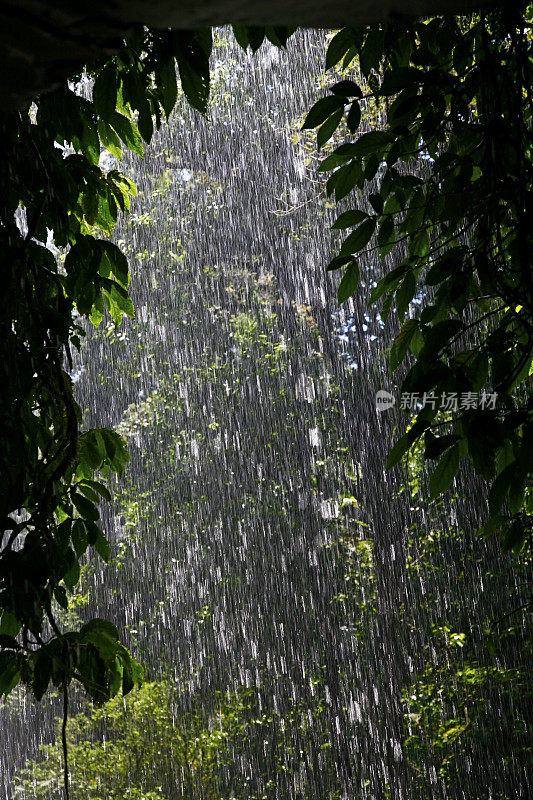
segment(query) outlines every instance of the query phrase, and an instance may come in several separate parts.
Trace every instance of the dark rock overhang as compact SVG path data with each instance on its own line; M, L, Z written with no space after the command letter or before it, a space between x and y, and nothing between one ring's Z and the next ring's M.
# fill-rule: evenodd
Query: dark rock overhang
M465 12L483 4L481 0L365 0L271 0L266 3L261 0L168 0L101 0L72 2L68 0L17 0L13 2L0 2L0 109L24 108L39 93L53 87L81 69L83 65L110 56L119 49L121 41L144 25L162 28L191 28L231 23L251 25L294 25L300 27L334 28L345 26L355 27L402 16L425 16L451 12Z

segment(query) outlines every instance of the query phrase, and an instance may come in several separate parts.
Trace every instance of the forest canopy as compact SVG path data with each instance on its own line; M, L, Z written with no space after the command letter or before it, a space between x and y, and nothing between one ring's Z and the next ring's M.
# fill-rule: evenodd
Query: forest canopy
M317 129L317 146L328 151L318 170L329 173L327 194L348 203L333 228L350 231L327 268L341 271L338 302L346 302L358 289L363 253L396 254L395 264L371 292L369 303L379 303L382 319L395 314L401 324L390 353L389 370L402 370L402 391L409 414L406 431L389 452L390 469L420 445L433 470L429 485L433 498L446 491L461 469L472 469L486 489L487 507L480 536L498 536L504 548L524 553L531 530L532 497L533 409L529 383L533 348L531 242L532 120L531 71L532 67L531 6L520 4L465 16L394 22L357 30L346 27L335 34L325 54L328 90L309 111L303 129ZM0 557L0 694L7 695L22 681L40 700L51 683L64 692L77 679L95 701L104 702L121 690L125 695L142 682L142 669L123 646L114 623L96 617L74 631L61 624L58 609L66 610L89 547L106 562L111 550L100 524L100 503L111 499L107 483L111 472L121 474L128 462L127 447L118 432L104 428L85 430L68 371L85 334L80 316L98 326L107 316L118 327L123 315L134 316L127 257L110 238L120 213L127 213L136 190L132 178L102 164L103 149L120 160L126 149L142 158L144 145L173 110L181 92L198 113L208 113L212 30L149 31L127 42L119 54L39 98L25 111L1 113L0 124L4 148L0 192L0 230L4 280L0 340L2 437L0 507L3 535ZM257 51L265 41L284 48L292 29L234 27L234 36L244 50ZM380 123L372 131L361 131L362 101ZM378 180L379 190L365 199L368 183ZM342 144L328 145L334 135L342 137Z

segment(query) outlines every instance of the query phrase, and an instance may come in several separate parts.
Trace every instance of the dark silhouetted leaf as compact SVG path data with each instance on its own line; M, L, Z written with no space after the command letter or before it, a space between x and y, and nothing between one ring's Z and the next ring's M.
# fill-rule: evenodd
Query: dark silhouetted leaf
M459 445L455 444L445 452L438 463L429 480L429 489L430 495L433 499L448 489L456 475L459 467L460 459L460 452Z
M376 220L373 218L369 218L364 222L346 238L341 247L340 254L345 255L351 253L356 253L365 248L372 237L376 226Z
M419 325L418 321L414 319L408 319L403 325L396 337L391 348L389 363L389 367L391 374L401 364L406 354L413 336Z
M352 260L349 264L343 276L338 288L338 302L341 303L353 295L358 287L360 275L359 271L359 267L356 261Z
M345 98L333 95L329 95L316 102L309 112L302 126L303 129L309 129L318 127L335 112L344 108L346 102Z

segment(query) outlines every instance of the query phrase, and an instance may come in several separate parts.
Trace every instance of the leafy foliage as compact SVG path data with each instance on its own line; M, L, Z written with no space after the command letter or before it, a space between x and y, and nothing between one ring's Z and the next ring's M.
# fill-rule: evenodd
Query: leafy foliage
M330 70L340 63L345 70L357 56L363 79L360 86L345 78L331 87L331 93L312 106L303 128L318 128L317 145L324 145L344 119L350 138L328 155L318 169L331 172L326 191L338 201L358 191L369 200L342 213L333 228L353 228L327 269L346 268L338 291L341 303L355 292L357 254L376 251L383 260L390 254L394 265L371 292L369 303L382 302L382 316L385 320L394 306L401 326L390 352L390 369L395 372L412 353L400 390L411 401L416 417L409 431L391 450L388 467L393 467L416 440L424 438L426 459L437 461L430 484L433 496L446 491L467 456L475 471L490 483L488 517L482 533L498 532L505 547L520 550L532 527L531 493L533 414L530 379L533 348L532 231L529 223L532 170L532 103L530 90L532 70L531 7L519 3L510 8L480 13L467 18L449 17L339 31L329 44L325 65ZM357 133L365 103L373 103L386 120L381 130Z
M217 706L209 717L200 710L186 712L178 708L178 687L165 681L145 683L125 698L120 694L105 705L77 715L68 724L68 738L71 762L71 797L75 800L107 798L135 798L139 800L164 800L168 798L219 798L218 774L220 767L231 758L229 746L242 716L243 702L239 697L218 699ZM42 746L44 759L27 767L17 776L14 798L49 798L51 786L60 793L62 767L60 745Z
M90 724L78 718L70 723L69 747L74 758L72 791L82 796L174 797L186 767L180 763L184 751L193 787L186 796L211 794L202 777L229 755L227 797L292 797L297 782L300 793L321 798L338 793L341 758L335 728L342 729L357 786L368 795L391 791L378 769L390 718L380 690L384 664L375 651L381 594L374 573L383 563L392 574L388 547L383 559L363 488L381 467L382 458L359 468L342 445L347 419L361 419L357 406L349 404L349 384L329 378L330 362L321 367L321 320L313 306L294 306L296 325L287 343L285 336L290 321L279 312L273 276L250 273L243 259L242 270L226 264L190 273L191 250L186 228L198 235L195 195L188 182L186 205L191 223L182 218L158 162L154 169L150 224L158 233L158 252L147 256L134 279L151 291L150 320L173 332L173 347L186 354L178 376L167 362L169 340L148 335L142 317L117 336L110 322L85 351L85 386L104 373L110 339L132 358L115 359L106 372L110 388L127 376L138 391L138 354L156 358L158 388L130 407L118 431L132 440L133 484L121 506L132 542L121 541L119 558L109 566L107 583L125 603L141 562L149 594L141 592L124 616L132 620L132 642L149 669L194 670L197 685L202 685L203 722L169 711L164 693L148 687L122 700L90 713ZM404 697L408 724L403 745L412 768L403 761L399 767L408 777L410 796L425 798L442 789L450 798L470 796L478 785L501 800L514 794L512 758L522 759L521 711L524 706L522 675L499 667L509 661L498 652L498 670L491 669L483 644L471 652L471 629L501 614L492 610L498 596L506 612L517 579L506 577L490 543L478 542L477 560L465 558L465 533L459 532L454 550L432 529L427 510L436 506L424 495L421 527L408 535L414 551L406 580L408 604L399 603L393 624L418 638L400 640L415 662ZM285 619L284 640L292 643L287 666L274 659L269 680L261 676L261 699L249 725L241 727L244 746L234 739L227 749L226 720L214 731L208 721L214 675L220 686L234 663L238 669L249 642L255 648L255 619ZM340 529L350 562L345 586L323 567L305 573L291 542L314 538L315 525L325 543L318 558L333 564L332 545ZM270 552L295 555L289 571L304 593L320 599L343 591L330 603L294 613L294 594L287 596ZM224 544L226 587L210 571L199 570L189 546L179 548L188 531L194 531L199 552L214 545L213 530ZM60 782L60 749L54 748L31 773L44 797ZM224 619L252 621L231 650L223 643L221 660L213 666L223 606ZM301 513L294 473L317 504L326 499L327 519ZM235 597L242 597L238 577L246 570L257 576L252 604L231 615ZM322 444L320 458L298 461L299 444L317 424ZM201 575L202 599L189 637L180 623L193 609L195 575ZM226 470L254 462L260 452L260 481L248 468L227 488ZM280 653L271 630L260 624L259 651ZM306 374L313 403L297 402L302 388L293 379L297 367ZM505 747L500 741L502 697L507 691L512 711L505 719ZM220 431L240 434L239 447L219 448ZM244 558L239 530L258 533ZM176 608L168 588L179 581L185 604ZM247 376L255 374L262 389L251 404ZM91 582L92 607L98 609L106 591ZM203 358L205 339L198 331L213 326L208 359ZM364 221L355 210L344 217L339 229ZM219 237L214 210L204 220L215 239ZM483 748L487 748L494 767L489 789ZM182 132L177 124L165 154L172 154ZM156 485L152 479L155 459L166 462ZM343 256L354 281L359 259ZM206 311L204 295L227 298ZM175 524L166 532L159 523L170 511ZM207 427L202 403L208 394L211 420ZM430 546L421 554L417 541L426 534ZM219 528L210 511L223 507ZM376 685L381 701L366 703ZM315 587L312 572L329 578ZM128 349L123 339L136 340L140 332L139 345ZM328 658L327 642L331 652L345 654L342 660ZM424 625L425 606L436 625ZM143 190L149 192L148 169L144 168ZM321 681L311 666L324 663ZM487 581L487 553L495 574ZM153 559L153 535L158 541L157 563ZM283 547L276 548L276 532L281 531ZM170 286L174 302L170 310L166 304ZM180 343L194 338L193 352ZM462 675L478 680L472 690ZM383 496L378 510L388 518ZM268 708L274 698L278 720ZM495 783L506 788L499 794L492 791ZM208 651L209 659L190 657ZM354 655L352 637L361 644ZM261 605L260 586L268 601ZM268 521L268 538L260 521ZM199 273L204 291L197 291ZM448 502L442 515L450 518ZM308 225L307 213L298 218ZM404 558L396 549L396 563Z
M409 601L399 612L396 623L403 635L409 655L409 669L403 677L401 689L403 768L412 798L428 798L434 793L437 780L449 798L484 797L488 792L501 800L507 800L519 792L531 749L528 737L528 718L530 702L529 669L531 646L531 620L527 613L527 588L521 597L513 587L527 584L532 562L526 553L519 557L503 551L494 540L486 541L461 524L458 497L429 499L426 483L422 443L416 443L408 455L410 479L411 524L406 539L405 584ZM340 599L346 618L346 623L367 649L372 641L376 615L376 541L358 539L356 526L360 521L347 515L339 543L346 550L347 592ZM491 777L486 778L487 762L491 767Z
M107 312L116 326L135 311L128 291L130 278L127 260L117 245L105 238L113 232L120 211L127 214L135 187L130 179L109 165L103 151L120 160L125 148L142 157L143 143L151 140L153 132L172 111L178 96L177 67L183 93L191 106L205 115L209 96L209 61L212 45L211 29L191 31L149 31L128 42L119 54L106 63L94 65L85 76L37 99L28 111L0 115L4 156L1 174L0 227L4 283L0 329L2 396L0 410L2 434L0 509L3 531L0 559L0 694L7 694L22 680L40 700L50 682L65 689L73 678L80 680L95 699L104 700L120 689L126 694L141 677L140 669L119 642L117 629L100 619L76 632L62 632L54 608L68 609L68 592L78 583L81 562L90 546L107 562L111 548L98 524L100 502L111 498L103 481L113 472L121 473L129 457L120 435L108 429L80 432L81 412L73 396L71 379L63 361L72 369L71 347L79 349L84 332L82 316L98 327ZM278 46L285 44L290 30L268 28L265 32L240 30L240 39L258 48L265 35Z
M206 112L209 87L210 31L151 33L128 44L114 59L93 69L92 100L87 78L40 97L26 113L1 115L0 124L5 148L0 212L4 284L1 330L2 434L0 513L4 530L0 560L1 655L0 692L7 695L21 679L40 700L49 683L65 688L73 677L79 679L95 699L106 699L121 687L126 694L140 678L140 670L119 642L117 628L103 620L93 620L76 632L61 631L53 606L68 608L68 591L78 583L81 562L90 546L107 562L110 547L98 523L100 502L111 498L102 480L122 471L129 457L119 434L103 429L80 432L81 412L72 395L72 381L62 361L72 366L71 347L79 348L84 331L79 319L86 316L98 327L107 311L116 325L135 312L128 291L130 277L126 256L107 237L113 231L119 211L127 212L135 188L131 180L114 168L106 169L100 155L104 149L120 160L123 146L142 157L144 141L149 142L155 125L170 114L177 98L176 61L185 96L196 109Z
M292 27L272 26L260 27L258 26L254 27L239 25L232 26L236 40L243 49L247 50L249 46L254 54L266 39L277 47L285 47L288 39L297 28Z
M73 717L68 724L68 743L71 761L71 797L75 800L121 800L125 797L140 800L219 800L229 798L257 797L250 777L238 764L243 753L251 749L256 755L257 772L272 770L297 774L300 755L289 743L289 736L302 736L302 745L309 733L309 721L298 706L282 717L272 709L261 709L256 690L242 688L236 691L216 692L206 701L205 693L189 700L187 710L183 706L183 686L175 682L164 680L147 682L124 698L120 693L103 706L91 708ZM40 800L60 793L62 764L60 743L41 746L42 759L31 762L16 774L13 798ZM264 759L264 748L273 737L272 762ZM265 792L274 797L274 780L266 781ZM318 717L324 710L321 704L313 713Z

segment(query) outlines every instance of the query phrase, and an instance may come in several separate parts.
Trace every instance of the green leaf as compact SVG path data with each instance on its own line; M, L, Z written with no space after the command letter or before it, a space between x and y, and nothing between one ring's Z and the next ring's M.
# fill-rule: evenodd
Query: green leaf
M377 215L381 215L383 212L383 199L379 193L373 193L368 196L368 200L373 209Z
M359 54L361 69L366 78L368 77L372 69L378 71L384 50L384 34L382 30L376 26L372 26L369 31Z
M287 26L267 26L265 30L265 34L269 41L275 46L279 48L285 47L288 39L295 29Z
M249 45L248 32L247 26L241 25L232 25L232 29L236 40L239 45L246 51Z
M410 265L409 261L404 261L396 268L383 277L372 291L369 300L369 306L374 303L388 290L394 291L407 271L410 269Z
M346 123L349 131L353 134L355 134L360 124L361 118L361 109L359 103L355 99L351 105L347 116Z
M342 213L331 227L333 229L343 229L356 226L361 222L369 218L367 213L357 209L353 209Z
M105 120L109 118L116 109L117 99L117 69L114 62L110 62L99 72L95 79L93 89L93 101L96 113L101 118Z
M523 427L522 434L522 439L520 447L520 462L523 467L524 471L530 473L533 469L533 420L531 420Z
M135 316L135 312L132 300L129 294L121 285L114 281L106 281L105 290L111 300L121 312L132 318Z
M125 291L129 285L130 280L129 265L126 257L119 247L113 243L105 240L102 244L103 255L102 262L110 268L116 279Z
M201 113L206 115L209 96L210 83L209 60L212 44L212 35L210 29L203 29L192 32L184 31L174 31L176 46L175 52L183 91L190 105Z
M118 650L121 646L119 640L119 636L118 631L115 625L106 619L94 618L82 626L79 632L79 635L82 642L89 642L95 646L100 656L105 662L114 661Z
M359 284L360 275L358 263L353 259L348 266L343 276L338 288L338 302L342 303L354 294Z
M361 158L374 153L378 155L384 156L386 150L391 141L390 134L386 131L371 131L362 135L353 145L353 156Z
M342 68L344 70L348 69L351 64L358 54L356 46L352 46L347 52L343 59Z
M415 332L419 329L419 324L418 320L412 319L408 319L404 324L395 338L391 348L389 362L389 369L392 374L402 362L406 355L412 338Z
M121 183L125 187L125 191L134 197L137 197L137 191L135 183L127 176L121 173L113 171L107 175L113 174L113 180L117 183Z
M386 71L382 82L381 91L383 95L398 95L406 86L409 92L413 87L415 88L423 82L425 77L424 71L412 66L405 66L398 66L391 70Z
M510 513L514 515L519 513L523 509L525 501L526 475L518 461L516 464L514 479L510 484L508 496L508 504Z
M71 492L71 500L82 518L94 521L99 518L99 514L98 510L92 502L82 495L77 492Z
M13 690L20 680L20 661L18 655L10 651L2 651L0 654L0 696L7 696Z
M351 28L344 28L337 33L330 42L327 49L325 67L326 71L336 65L353 46L356 40L355 33Z
M424 354L429 358L435 357L441 350L463 327L462 321L457 319L445 319L431 326L424 335Z
M463 427L468 438L468 453L475 470L487 480L492 480L495 470L495 457L500 441L498 434L499 428L497 421L489 411L477 411L470 419L464 422Z
M414 257L423 258L427 256L430 250L430 245L428 232L425 229L420 231L410 240L409 247L409 254Z
M100 140L103 146L114 156L120 161L122 158L122 149L118 135L104 119L100 118L97 123L97 129Z
M149 104L148 103L139 110L138 119L138 129L143 139L146 143L150 143L153 135L153 120Z
M124 144L132 151L142 157L143 155L143 143L138 129L133 122L123 115L115 111L109 118L109 123L116 132Z
M400 321L402 321L416 290L416 279L413 272L409 271L406 275L396 293L397 314Z
M476 352L465 366L468 376L472 384L472 390L478 392L482 390L487 380L489 369L489 361L487 353L483 352Z
M342 267L351 262L353 257L350 255L346 256L338 256L332 259L329 263L327 267L327 271L333 271Z
M460 452L459 445L455 444L442 456L429 480L429 489L430 495L433 499L443 492L447 490L455 477L460 464Z
M309 112L302 126L302 129L309 129L318 127L335 112L345 107L346 100L342 97L331 95L318 100L313 106Z
M248 41L253 53L257 52L257 51L261 46L265 38L266 30L265 26L250 26L248 29Z
M67 596L65 588L60 585L55 586L53 591L54 597L57 602L64 610L68 610L69 605Z
M81 201L82 210L87 224L91 226L95 224L98 215L99 199L99 195L94 191L89 189L83 193Z
M82 682L88 693L96 703L100 704L109 700L109 667L112 660L112 654L110 651L108 659L102 658L98 648L89 639L79 651L77 667Z
M96 540L92 545L96 551L100 556L105 563L109 563L111 552L109 543L101 530L99 528L99 534Z
M408 433L399 438L389 452L386 464L386 470L390 469L397 464L410 448L413 443Z
M340 155L336 152L334 152L328 156L318 165L317 170L322 172L331 170L335 168L345 164L350 160L350 156Z
M507 494L512 483L516 479L517 465L514 460L498 475L491 485L488 498L489 502L489 509L491 516L497 515L506 500Z
M398 463L406 452L408 451L417 438L419 438L429 425L427 420L418 419L411 427L393 446L389 453L386 465L386 470L390 469Z
M10 636L17 636L22 626L21 622L20 622L10 610L3 609L0 625L0 634L4 634Z
M72 591L77 585L80 579L80 574L81 574L79 562L74 558L70 567L65 573L62 578L65 585L68 589Z
M70 492L70 498L76 509L82 518L90 520L93 522L100 516L96 507L93 503L81 494L77 492Z
M268 39L278 46L283 46L275 31L278 30L282 31L284 28L268 28L256 26L232 25L234 36L240 46L245 50L250 46L254 54L257 51L263 42L266 34Z
M113 232L117 219L117 213L116 204L113 197L108 192L107 196L100 195L98 199L98 212L96 220L93 224L96 224L98 228L106 233L110 234Z
M380 166L380 156L376 153L371 153L365 157L364 162L364 180L370 182L375 178Z
M343 243L340 251L341 255L356 253L365 248L374 234L376 223L375 218L369 218L347 237Z
M178 91L175 59L172 57L165 63L160 72L160 85L162 96L162 104L165 115L168 119L175 106L177 99Z
M343 117L344 109L341 108L330 116L322 126L321 125L317 132L317 148L320 149L333 135Z
M392 126L396 128L402 125L409 125L417 117L421 104L421 100L418 94L418 90L416 86L410 86L403 91L393 102L390 107L388 117ZM381 89L387 94L388 88L383 81Z
M378 232L377 240L381 255L384 256L391 252L395 244L395 226L392 217L387 216L382 219Z
M107 184L114 199L123 213L128 213L130 209L130 193L129 188L120 174L115 171L110 171L107 175Z
M132 668L133 678L135 685L141 685L144 679L144 670L142 666L136 659L132 658L131 663Z
M83 520L78 519L74 521L71 538L74 550L78 559L84 554L87 548L88 544L87 531Z
M33 693L37 701L41 700L47 689L51 678L52 670L52 660L44 648L37 654L35 661L33 670L32 687Z
M503 548L506 550L513 550L517 555L521 551L526 541L527 531L525 527L520 520L515 520L510 526L505 529L501 538Z
M97 540L101 533L100 529L94 521L86 520L84 522L86 530L88 542L92 547Z
M88 485L104 499L110 502L111 498L111 495L109 491L102 483L92 480L84 479L82 483Z
M85 462L94 470L100 467L104 458L103 441L96 431L91 430L81 434L78 440L78 457L80 461Z
M69 517L55 527L54 537L58 547L61 552L65 552L68 548L70 544L72 526L73 522L72 518Z
M330 91L334 94L343 97L353 97L362 98L362 92L358 84L351 80L343 80L330 87Z
M129 105L131 109L138 112L139 120L139 128L141 128L141 117L146 117L150 116L150 106L147 94L147 88L143 79L143 76L139 70L139 65L136 61L128 70L121 73L122 81L122 97Z
M334 187L336 201L338 202L349 194L359 182L362 175L362 171L360 163L356 161L352 161L351 163L339 168L331 177L335 179Z
M426 440L426 444L424 454L424 459L438 459L442 454L442 453L461 439L460 435L452 434L437 437L433 435L428 439Z
M100 141L98 135L96 126L91 119L84 116L83 119L83 131L81 139L79 141L79 149L92 165L98 165L100 156Z
M93 618L81 627L79 632L81 639L86 639L90 636L94 635L101 636L110 640L118 642L119 636L118 630L112 622L102 618Z
M127 695L133 689L135 684L134 680L132 667L131 662L131 658L123 658L122 661L123 666L123 670L122 687L123 695Z
M112 469L120 475L129 459L129 455L124 441L120 435L114 431L104 428L98 430L102 437L106 451L106 458Z
M480 536L487 537L493 534L501 529L503 525L507 522L508 518L502 515L497 515L495 516L491 516L483 526L479 528L477 532Z
M389 292L383 302L382 307L380 314L382 321L386 322L392 306L394 294L393 292Z
M402 211L402 206L398 198L398 194L394 193L389 196L385 202L384 207L384 213L393 215L398 213Z
M123 680L123 665L121 659L116 655L112 665L108 661L108 668L111 674L109 682L109 691L110 697L114 697L120 691Z

